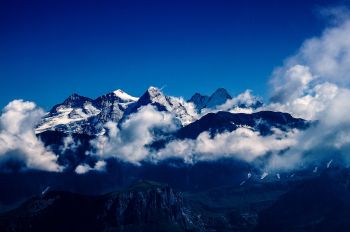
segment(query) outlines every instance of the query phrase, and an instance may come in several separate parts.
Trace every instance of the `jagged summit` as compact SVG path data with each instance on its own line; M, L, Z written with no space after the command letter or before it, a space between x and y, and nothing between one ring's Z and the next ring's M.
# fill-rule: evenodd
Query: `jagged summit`
M200 112L201 109L205 108L207 103L209 99L209 96L203 95L201 95L201 94L197 92L198 93L196 93L190 98L189 102L195 103L193 104L195 105L198 112Z
M220 105L224 104L227 100L232 99L231 95L230 95L226 89L222 88L218 88L209 98L206 104L206 108L212 108L217 106Z
M62 104L58 104L61 105L63 105L69 107L81 107L87 102L92 102L93 100L87 97L82 96L76 93L71 94L68 98L64 100ZM58 106L57 104L56 106Z
M224 95L230 98L230 97L232 98L229 93L225 88L219 87L221 88L216 89L214 93L213 92L212 96L215 95L213 96L218 95Z
M151 93L150 94L154 93L155 94L161 93L162 92L160 88L154 86L150 86L147 90L147 92Z
M244 92L238 95L233 98L226 89L222 88L218 88L213 94L209 96L203 95L199 93L195 93L188 102L190 102L194 104L196 108L197 112L206 112L210 112L215 109L228 111L233 110L238 108L253 109L257 109L263 106L263 102L262 102L261 98L253 95L251 90L247 90ZM201 110L206 109L205 111Z
M150 103L151 102L155 102L164 103L166 102L166 98L162 91L158 88L153 86L150 86L147 90L142 96L141 98L142 98Z
M159 88L151 86L147 90L139 99L135 104L131 105L126 111L127 115L134 113L143 106L150 105L154 106L157 110L162 111L166 111L174 115L175 118L179 121L181 125L186 125L196 120L197 116L195 112L191 109L191 105L185 101L181 98L174 97L170 96L166 96Z
M198 112L205 108L214 108L225 103L228 100L233 98L231 96L226 89L222 88L218 88L213 94L209 96L203 95L199 94L201 93L196 93L190 98L189 102L192 102L195 106Z

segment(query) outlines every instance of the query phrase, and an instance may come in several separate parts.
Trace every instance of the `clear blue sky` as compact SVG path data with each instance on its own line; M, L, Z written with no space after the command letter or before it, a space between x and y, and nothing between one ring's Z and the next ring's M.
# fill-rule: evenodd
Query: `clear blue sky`
M167 86L164 90L167 94L189 98L196 91L208 94L218 87L226 87L232 94L236 94L248 88L253 89L255 93L264 96L266 92L266 83L274 67L280 65L285 57L295 52L305 38L320 34L325 23L315 13L319 7L326 7L334 1L273 0L267 1L255 0L210 0L158 0L72 1L53 0L37 1L2 0L0 4L0 107L12 100L19 98L35 101L41 106L48 109L53 105L62 101L73 92L93 98L118 88L137 96L143 93L148 86Z

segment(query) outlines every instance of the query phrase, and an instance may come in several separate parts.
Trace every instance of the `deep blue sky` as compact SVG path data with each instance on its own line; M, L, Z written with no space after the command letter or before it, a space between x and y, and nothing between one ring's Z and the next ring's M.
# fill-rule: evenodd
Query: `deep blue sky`
M239 1L231 0L194 1L190 0L151 0L87 1L66 1L58 0L34 1L2 0L0 4L0 108L13 99L21 98L34 101L46 109L61 101L73 92L93 98L115 89L120 88L135 96L142 94L148 86L167 86L164 90L167 94L189 98L196 91L208 94L218 87L225 87L234 95L248 88L263 97L266 93L266 83L274 67L280 65L285 58L295 52L305 38L320 34L325 22L318 17L316 12L319 7L328 7L331 1L300 0L280 1L244 0Z

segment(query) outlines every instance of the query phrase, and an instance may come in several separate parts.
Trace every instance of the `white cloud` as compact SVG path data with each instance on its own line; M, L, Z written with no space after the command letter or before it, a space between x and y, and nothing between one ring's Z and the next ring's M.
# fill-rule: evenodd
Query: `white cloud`
M326 158L328 159L336 154L349 161L350 143L350 118L348 113L350 108L350 92L349 88L350 80L350 21L348 15L342 13L341 17L337 17L335 24L324 31L321 36L306 40L296 54L286 60L284 66L280 67L275 70L271 81L272 89L272 103L265 108L269 109L290 112L292 115L317 121L317 124L299 135L296 146L293 146L285 155L274 157L274 162L282 165L292 166L299 162L305 164Z
M299 94L294 93L294 96L289 98L288 100L273 102L263 108L263 109L267 110L271 110L291 113L293 116L298 117L309 120L316 120L320 118L323 111L327 109L339 91L339 87L337 85L327 82L322 83L314 85L307 85L303 87L304 91ZM289 95L292 96L293 94Z
M24 167L21 168L26 169L34 169L50 171L60 171L63 169L57 163L57 156L53 153L45 148L44 144L37 138L34 132L34 128L36 124L44 114L42 110L36 107L35 103L31 102L26 102L22 100L15 100L11 102L4 108L0 118L0 164L3 165L10 161L21 162Z
M216 160L222 158L232 158L249 162L256 160L256 158L263 156L269 153L276 153L289 147L294 145L296 143L296 139L298 132L296 131L283 132L277 129L274 129L274 134L267 136L262 136L257 132L251 130L251 129L242 127L232 132L225 132L211 137L208 132L201 133L196 140L178 140L170 142L166 147L153 155L153 160L160 160L172 157L182 158L185 162L192 163L200 161Z
M234 111L240 109L244 110L245 109L253 110L250 108L253 107L256 103L256 102L260 100L260 99L252 94L252 90L248 90L250 89L247 90L235 97L231 99L229 99L223 104L217 107L218 110L221 111ZM239 107L241 106L244 106L244 108Z
M350 59L350 42L349 38L350 32L350 22L349 15L343 15L342 17L337 19L337 24L324 30L324 31L320 37L316 37L306 40L296 54L286 60L284 66L281 67L275 70L272 82L284 81L283 77L288 74L289 70L293 67L301 65L311 73L315 79L324 82L330 82L342 86L350 84L350 65L349 67ZM294 84L290 80L287 84L288 85ZM301 74L299 78L304 78Z
M259 111L260 107L256 105L258 101L261 102L261 98L257 97L252 94L252 90L248 89L242 93L231 99L228 99L225 103L214 108L206 108L202 110L201 115L202 116L207 114L208 113L222 111L228 111L232 113L252 113L258 111Z
M88 172L92 169L88 164L81 164L76 167L75 172L78 174L84 174Z
M348 11L343 8L332 8L321 11L336 18L336 24L324 30L320 37L316 37L306 40L298 51L294 56L288 58L283 66L275 69L271 80L272 94L271 99L275 105L272 106L309 119L320 119L325 110L335 103L336 96L341 89L347 89L350 83L350 21ZM341 17L333 14L341 11Z
M108 135L99 137L91 142L96 149L96 155L102 158L115 157L125 161L131 162L137 164L141 161L147 159L149 156L149 150L146 146L156 139L156 135L158 130L165 132L169 132L175 130L177 127L174 117L169 112L159 112L152 105L148 105L141 108L138 112L133 114L122 124L120 130L115 123L110 122L105 125L108 130Z
M341 17L336 16L336 24L332 27L326 29L320 37L316 37L306 40L295 55L287 59L283 66L275 69L271 81L273 103L269 106L270 108L290 112L294 115L310 119L322 120L325 114L332 110L337 111L341 109L335 109L339 96L346 92L350 83L350 20L344 8L332 8L325 11L328 15L337 12L342 12Z
M314 78L310 72L309 67L297 64L287 69L288 70L282 69L278 69L274 72L275 77L272 81L274 95L272 97L272 101L282 102L283 103L302 95L307 91L307 86Z
M71 151L75 152L77 149L81 144L81 143L78 139L77 143L71 135L67 135L69 136L64 137L63 141L63 145L60 148L60 152L63 153L67 151L67 150L71 150Z
M105 171L106 167L106 162L102 160L98 161L97 161L93 168L90 165L86 164L81 164L76 167L75 172L78 174L84 174L91 171Z

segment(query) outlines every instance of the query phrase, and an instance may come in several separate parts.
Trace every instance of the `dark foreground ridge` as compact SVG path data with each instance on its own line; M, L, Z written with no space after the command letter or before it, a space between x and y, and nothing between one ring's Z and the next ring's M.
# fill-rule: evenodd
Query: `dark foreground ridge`
M345 232L350 231L350 223L347 219L350 215L350 170L336 167L323 170L319 175L307 175L297 172L293 178L282 174L280 180L268 179L260 180L252 178L248 180L242 185L227 185L201 191L178 192L168 185L160 184L156 182L141 180L122 190L99 196L89 196L61 191L52 191L30 199L16 209L0 215L0 231L145 231L200 231L273 232L304 232L335 231Z
M0 231L195 231L195 228L190 219L190 214L183 205L183 199L180 193L175 191L168 186L148 181L140 181L123 190L97 197L58 191L53 191L31 199L18 208L2 215L0 219Z

